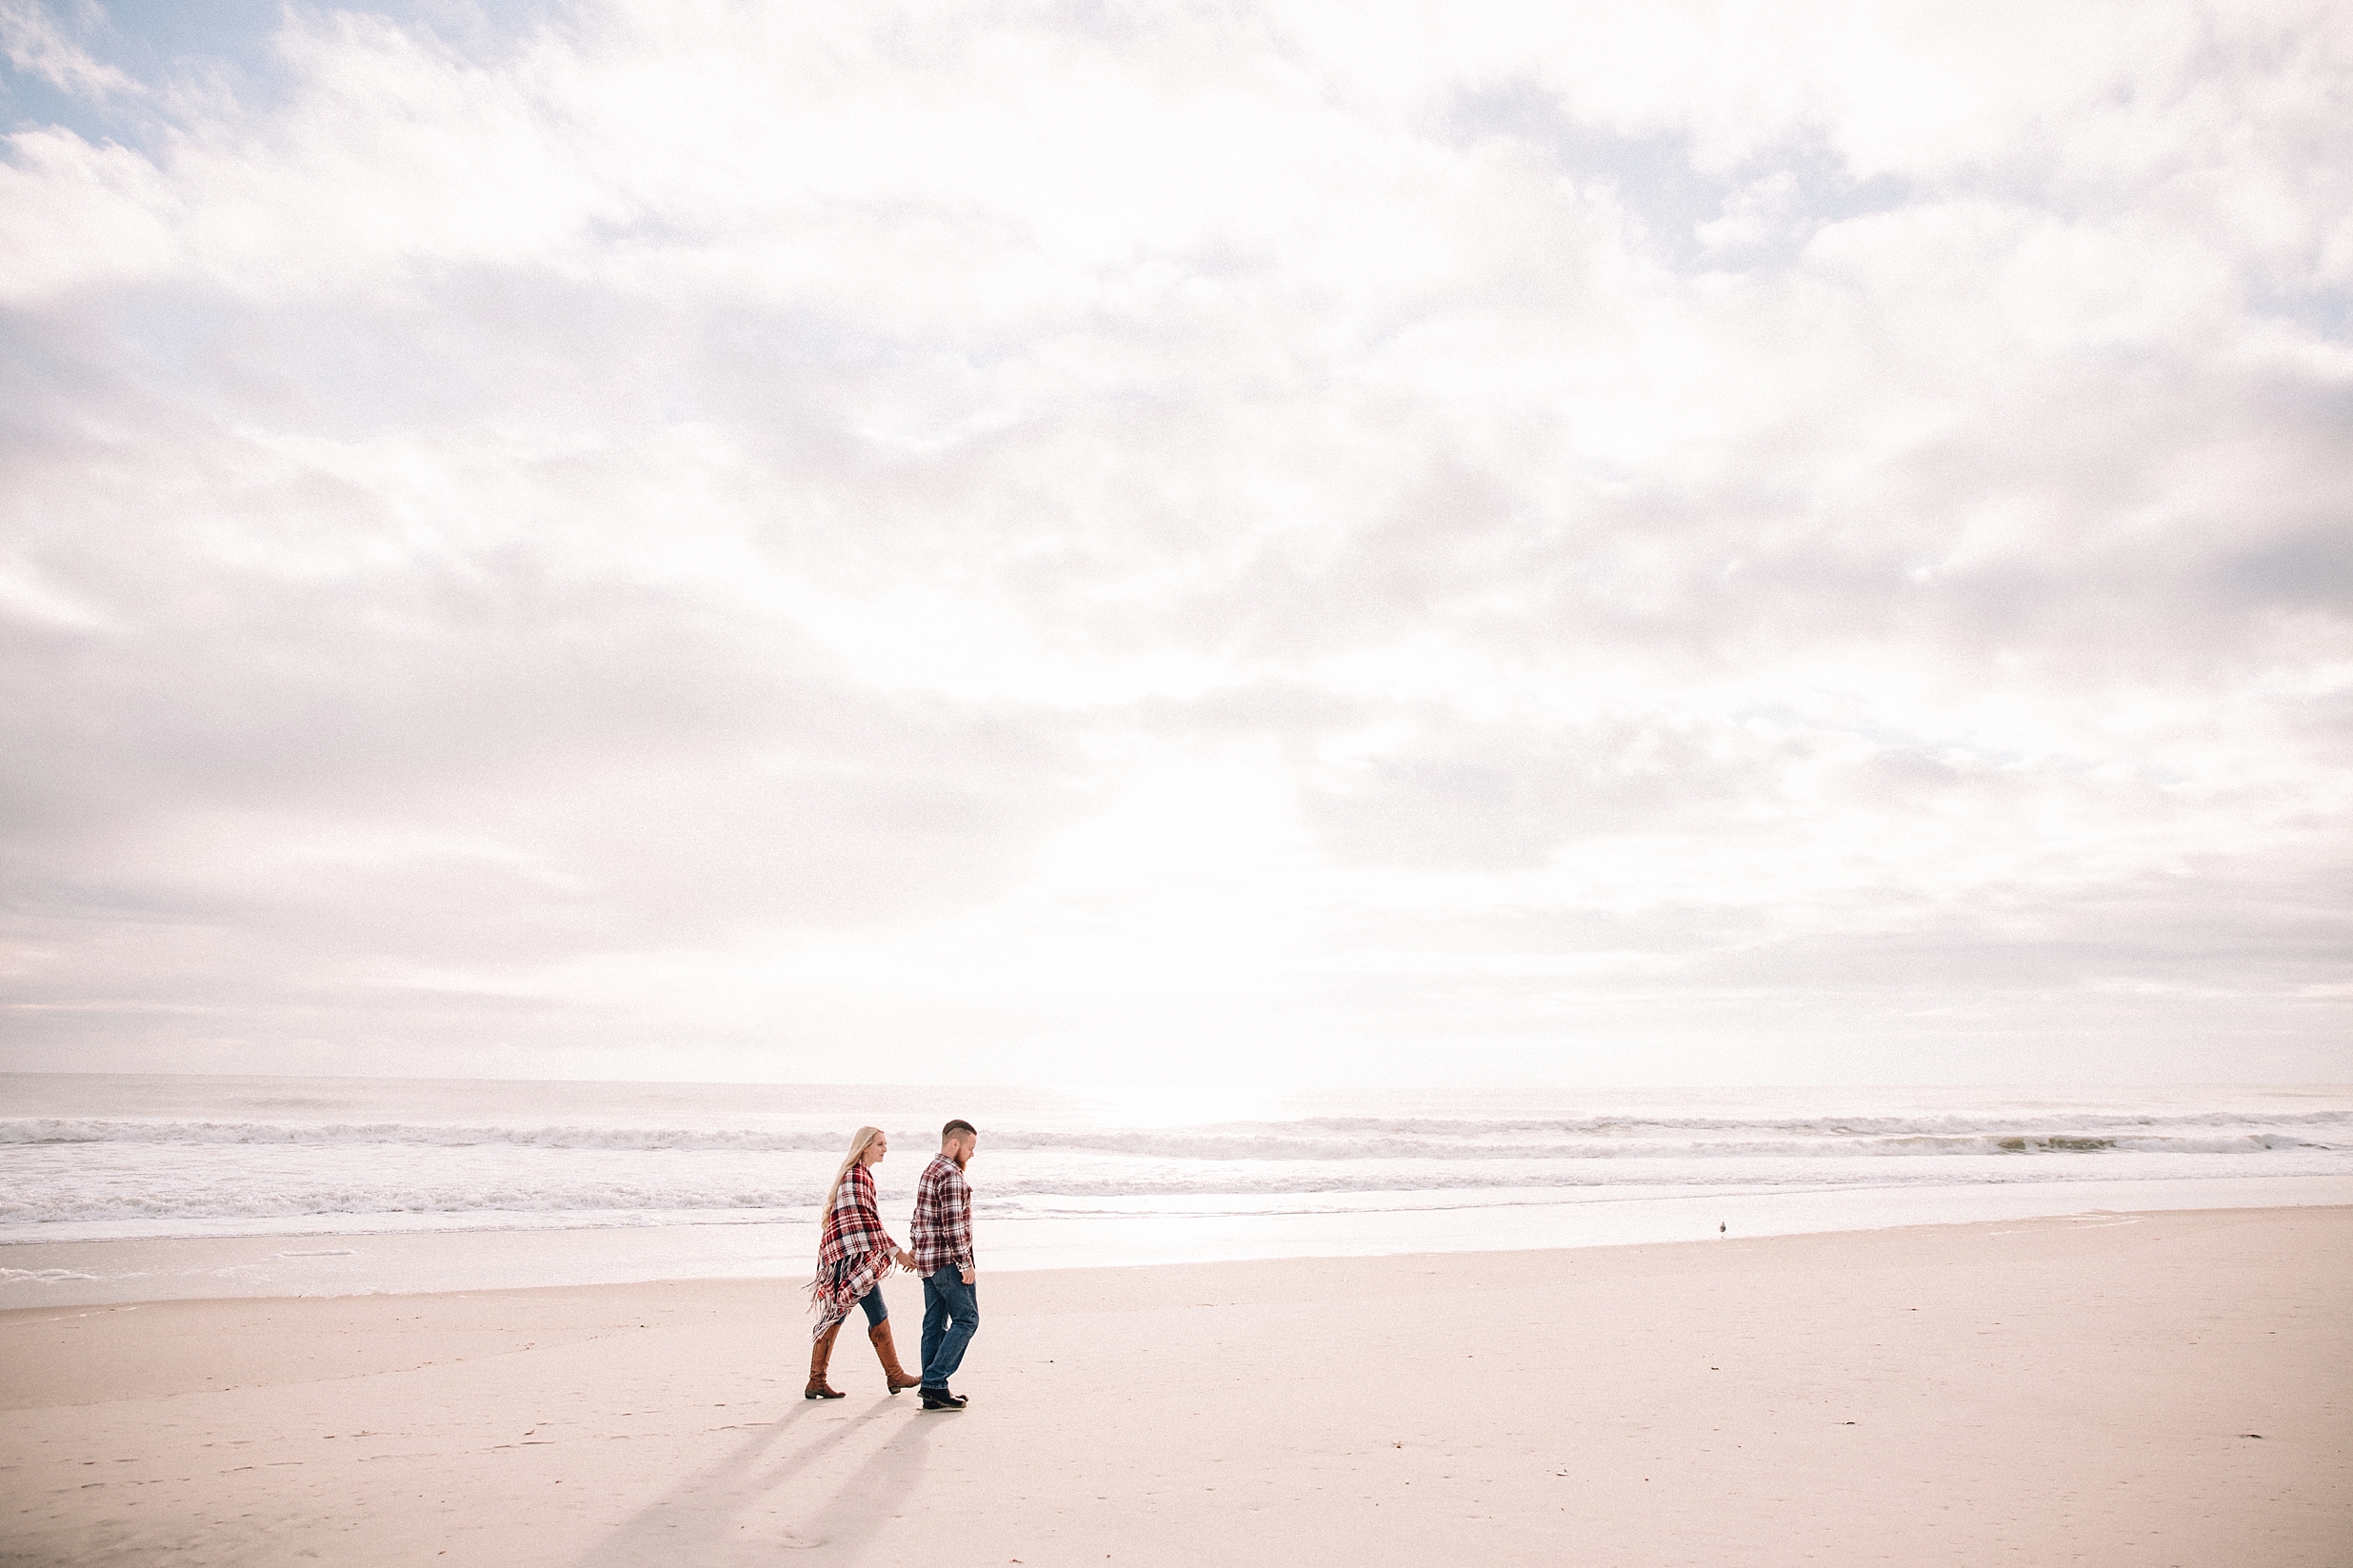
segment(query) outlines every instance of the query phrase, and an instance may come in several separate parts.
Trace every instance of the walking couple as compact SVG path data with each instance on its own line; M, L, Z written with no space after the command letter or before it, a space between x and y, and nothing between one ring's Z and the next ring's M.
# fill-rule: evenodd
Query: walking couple
M882 1224L871 1170L888 1152L886 1134L872 1126L860 1128L826 1199L817 1276L808 1290L817 1320L806 1399L843 1398L826 1379L834 1340L853 1306L863 1309L891 1396L907 1388L920 1388L923 1410L958 1410L967 1402L947 1386L978 1324L976 1280L970 1216L971 1192L963 1173L978 1144L971 1123L958 1119L945 1124L940 1151L918 1181L910 1250L900 1247ZM898 1361L880 1282L895 1264L923 1278L925 1303L919 1378L908 1376Z

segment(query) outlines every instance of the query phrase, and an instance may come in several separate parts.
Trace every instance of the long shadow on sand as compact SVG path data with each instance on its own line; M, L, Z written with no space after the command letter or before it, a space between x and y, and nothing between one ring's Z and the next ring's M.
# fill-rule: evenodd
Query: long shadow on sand
M908 1414L905 1425L886 1437L881 1446L835 1490L834 1495L794 1530L790 1545L814 1549L808 1561L831 1564L856 1562L869 1538L888 1519L921 1506L916 1482L932 1438L957 1418Z
M908 1404L894 1400L843 1420L815 1420L813 1408L795 1409L640 1511L577 1561L576 1568L717 1568L741 1561L771 1562L779 1551L812 1551L803 1561L847 1561L908 1495L935 1421L924 1422ZM902 1423L823 1503L805 1495L780 1499L773 1496L802 1471L852 1444L877 1422ZM743 1517L761 1502L787 1502L786 1522L753 1521ZM774 1456L777 1443L799 1434L808 1439L789 1454Z

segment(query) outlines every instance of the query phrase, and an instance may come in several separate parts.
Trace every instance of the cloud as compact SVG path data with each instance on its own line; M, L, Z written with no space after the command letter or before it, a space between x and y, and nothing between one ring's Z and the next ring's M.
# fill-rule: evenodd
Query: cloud
M138 84L124 71L92 56L75 40L71 27L34 0L8 0L0 6L0 50L12 69L69 93L103 99L138 92ZM85 15L96 7L79 7Z
M1901 9L1581 8L1506 19L1408 7L744 9L611 3L545 10L491 30L425 11L289 10L263 38L146 33L125 14L8 10L10 69L78 107L20 121L0 162L0 717L13 1054L24 1064L983 1079L1179 1074L1516 1080L2341 1076L2343 913L2320 888L2345 869L2353 202L2352 32L2326 8Z

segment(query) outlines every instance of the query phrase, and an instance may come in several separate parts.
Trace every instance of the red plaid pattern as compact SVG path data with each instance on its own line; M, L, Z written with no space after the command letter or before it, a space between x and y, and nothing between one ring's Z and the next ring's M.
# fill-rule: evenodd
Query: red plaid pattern
M820 1269L847 1259L878 1252L889 1256L899 1249L884 1226L879 1214L875 1184L868 1169L863 1164L853 1164L843 1178L823 1229L819 1260Z
M816 1276L809 1289L812 1310L818 1315L812 1335L819 1337L842 1319L887 1274L898 1246L881 1222L873 1180L865 1165L853 1165L843 1177L825 1222Z
M916 1194L912 1235L917 1272L927 1276L945 1266L975 1267L970 1216L971 1189L956 1163L944 1155L935 1157L920 1177Z

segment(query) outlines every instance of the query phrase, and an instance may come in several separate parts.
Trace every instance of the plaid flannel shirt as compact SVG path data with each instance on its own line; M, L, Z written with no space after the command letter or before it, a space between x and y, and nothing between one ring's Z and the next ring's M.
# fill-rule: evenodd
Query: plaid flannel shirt
M945 1155L936 1157L924 1171L918 1182L912 1231L917 1272L927 1276L945 1266L975 1267L970 1215L971 1190L961 1169Z

